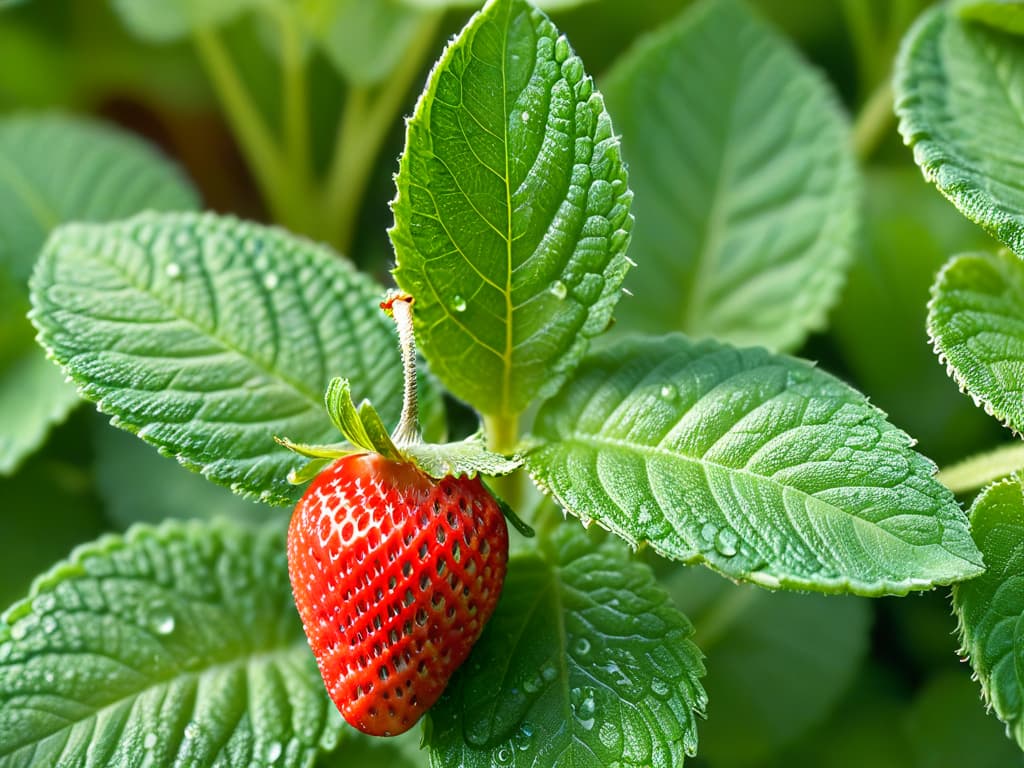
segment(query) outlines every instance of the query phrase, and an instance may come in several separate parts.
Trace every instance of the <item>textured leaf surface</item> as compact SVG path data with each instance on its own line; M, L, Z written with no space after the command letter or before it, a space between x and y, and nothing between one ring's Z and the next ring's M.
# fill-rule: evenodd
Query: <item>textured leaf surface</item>
M761 344L778 349L796 348L809 331L820 328L841 284L855 241L859 186L845 121L828 83L777 33L739 2L704 2L689 9L682 17L636 47L616 65L603 84L610 109L622 134L638 220L631 256L639 265L626 282L635 297L624 301L617 316L625 328L654 332L681 330L698 337L711 336L738 344Z
M306 766L319 749L332 747L341 723L326 695L293 608L287 576L283 526L250 532L224 524L170 524L157 528L137 527L124 537L109 537L82 548L35 583L30 597L11 608L0 623L0 766L98 766L188 765L193 768L271 763L280 766Z
M959 0L952 5L961 17L974 21L979 21L998 29L1017 34L1024 33L1024 3L1020 0Z
M706 655L709 719L700 726L700 756L714 766L762 766L768 757L823 722L856 677L868 647L871 612L866 599L772 592L750 585L734 585L704 568L675 568L664 582L676 604L693 621L696 631L693 639ZM742 724L742 738L737 738L738 724Z
M975 501L970 513L973 534L985 559L988 570L981 576L954 588L954 608L959 620L963 652L967 654L988 701L1018 743L1024 746L1024 593L1024 491L1018 478L1011 478L988 487Z
M389 425L397 421L401 400L401 365L392 324L377 307L383 290L326 249L278 230L209 215L146 215L113 226L65 226L49 241L33 280L33 317L44 345L79 385L81 393L122 426L216 482L272 503L293 504L302 491L288 484L287 473L303 461L274 442L275 434L306 443L333 443L339 438L325 411L322 394L333 375L346 374L358 397L371 399ZM426 393L426 413L438 411L439 399Z
M430 714L429 739L433 766L529 766L536 768L627 766L678 766L697 749L696 713L702 713L707 700L699 680L704 671L699 650L689 639L692 629L686 618L674 609L646 566L630 561L623 545L611 537L599 544L573 524L562 524L535 552L512 559L500 604L472 654Z
M479 0L401 0L404 4L415 7L430 8L473 7L480 5ZM554 10L565 9L591 2L594 0L538 0L534 4L543 10Z
M54 115L25 115L0 119L0 327L0 439L0 474L12 472L23 458L39 446L53 424L61 422L78 399L73 388L64 383L58 371L49 364L33 341L34 331L24 316L28 309L27 280L46 237L57 224L72 220L107 221L127 216L144 209L185 210L197 207L197 195L177 169L141 141L95 122Z
M1024 262L1004 250L1000 254L985 253L963 254L953 257L937 276L929 306L928 327L937 354L947 365L947 370L978 405L1016 431L1024 430Z
M588 358L561 392L542 406L535 423L537 446L524 457L531 474L564 508L586 521L592 520L635 544L648 541L660 555L689 562L703 562L727 575L769 586L864 594L902 593L977 575L982 567L964 516L950 492L933 479L934 464L910 449L911 441L861 395L833 377L797 359L672 335L622 342Z
M628 211L631 197L608 114L582 64L548 19L522 0L491 0L446 50L432 74L409 125L393 205L396 223L391 233L397 256L395 280L416 299L417 338L436 375L450 390L486 415L507 415L522 412L536 397L551 393L584 353L588 339L606 329L628 265L624 257L632 221Z
M1024 38L960 20L940 6L926 13L906 36L897 65L894 83L900 132L914 151L914 158L924 173L963 214L986 229L1019 254L1024 254L1024 185L1021 181L1024 164Z

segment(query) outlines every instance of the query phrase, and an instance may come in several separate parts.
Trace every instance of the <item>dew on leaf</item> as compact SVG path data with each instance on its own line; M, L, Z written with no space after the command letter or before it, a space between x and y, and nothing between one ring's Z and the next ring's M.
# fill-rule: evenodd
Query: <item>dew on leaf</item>
M663 384L660 389L660 397L669 401L675 400L678 395L678 391L674 385L670 384Z
M176 625L176 621L173 613L167 604L162 601L157 601L148 608L146 612L145 621L146 626L154 633L165 636L171 634L174 630Z
M185 738L194 740L200 735L201 731L199 724L195 721L191 721L185 726L184 733Z
M570 692L570 702L573 713L576 719L584 730L591 730L595 724L596 703L593 689L589 688L573 688Z
M273 272L268 272L263 279L263 284L266 289L271 291L277 288L280 282L277 274Z
M738 537L732 530L726 528L719 531L715 539L715 549L722 555L726 557L731 557L735 555L737 551Z
M502 746L497 751L496 756L496 760L499 765L511 765L513 758L513 754L512 749L507 746Z
M466 301L461 295L457 294L452 298L452 309L456 312L460 313L465 311L467 307Z
M710 546L715 540L717 529L711 522L703 524L700 533L701 538Z
M591 644L589 640L584 637L580 637L573 643L573 651L578 655L585 656L590 652Z
M556 280L549 286L549 292L556 298L560 300L565 299L568 294L568 289L565 283L560 280Z
M173 280L180 278L182 273L182 269L180 265L174 262L169 262L165 268L165 273L167 277Z
M158 739L157 734L150 732L145 735L143 742L144 749L149 750L156 746Z
M533 728L529 723L523 723L514 736L514 741L517 748L521 751L528 751L532 744Z
M548 664L541 669L541 676L544 681L549 682L553 681L557 676L557 670L554 665Z
M277 741L273 741L268 746L266 752L266 759L269 764L274 764L280 757L282 753L282 747L281 743Z
M527 111L523 111L521 114L521 118L524 123L525 123L529 122L530 118L530 113Z

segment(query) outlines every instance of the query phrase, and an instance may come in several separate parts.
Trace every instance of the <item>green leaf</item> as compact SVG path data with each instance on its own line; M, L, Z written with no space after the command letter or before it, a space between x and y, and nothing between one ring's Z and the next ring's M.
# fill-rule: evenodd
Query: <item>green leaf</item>
M963 458L965 453L987 449L1000 435L998 426L958 393L949 382L925 340L926 306L934 276L952 253L993 247L994 242L985 232L965 219L925 182L915 167L874 170L867 175L864 237L840 301L831 316L830 330L853 380L871 396L871 401L920 442L920 450L941 465Z
M1020 182L1020 159L1024 150L1024 39L961 21L940 5L923 15L904 39L894 78L899 129L926 177L969 219L979 224L1019 254L1024 255L1024 187Z
M630 560L621 543L609 537L599 544L574 525L560 525L538 551L512 559L500 604L471 655L431 713L427 731L433 766L542 766L546 768L681 765L685 755L693 755L697 746L696 713L703 713L707 700L699 680L704 671L699 650L689 639L693 629L683 615L677 612L646 566Z
M974 576L983 570L980 556L970 537L965 517L950 492L933 479L935 465L910 449L912 441L853 389L799 359L773 355L760 348L738 349L712 341L695 343L680 335L623 341L587 358L564 389L540 408L535 425L536 445L524 458L533 478L569 512L605 527L635 545L648 541L660 555L686 562L702 562L731 577L768 586L874 595L907 592Z
M113 428L97 415L94 426L95 464L93 468L96 490L103 502L103 509L110 521L122 530L138 522L157 524L168 518L191 519L209 519L220 516L248 525L262 524L273 518L281 519L280 512L276 509L247 500L188 471L171 458L162 456L127 432Z
M254 760L281 766L306 766L319 750L333 747L341 723L326 694L293 607L287 575L283 526L251 531L222 523L169 523L157 528L135 527L124 537L107 537L77 550L68 560L37 580L29 597L11 608L0 623L0 766L141 766L145 765L248 766Z
M952 491L958 494L976 490L1016 472L1024 470L1024 443L1016 441L1000 446L988 452L970 456L951 466L944 467L935 477Z
M93 121L57 115L25 115L0 119L0 265L6 265L17 282L23 285L28 279L39 251L51 230L67 221L109 221L124 218L146 209L166 211L191 210L199 207L198 195L179 169L141 140Z
M610 109L616 117L635 192L638 224L631 254L640 265L626 283L636 298L624 301L617 317L624 328L655 332L681 330L695 337L711 336L737 344L762 344L777 350L798 347L809 331L822 328L840 287L853 249L858 218L859 186L845 119L829 83L780 35L739 2L703 2L637 46L617 63L603 83Z
M998 717L1007 725L1008 732L1024 749L1024 670L1020 667L1024 653L1024 550L1020 547L1024 537L1024 489L1016 476L990 486L975 500L970 512L971 529L988 568L982 576L957 586L953 593L954 609L958 617L962 643L962 652L968 656L986 698Z
M436 375L447 388L485 415L505 417L523 412L536 398L551 394L584 354L589 338L606 329L628 266L624 255L629 239L631 194L610 119L581 62L549 20L522 0L490 0L448 47L435 68L409 124L397 182L392 239L398 256L394 277L402 289L416 298L417 341Z
M1024 33L1024 2L1020 0L958 0L952 4L957 13L963 18L984 23L994 28L1013 33L1019 34Z
M324 408L322 394L335 374L346 374L359 394L371 398L391 424L397 420L401 404L401 363L392 324L378 308L382 289L325 248L279 230L210 215L144 215L122 223L104 226L66 225L49 240L33 280L33 316L42 342L77 383L83 395L113 417L114 424L133 432L189 467L243 495L278 504L292 504L302 492L287 483L288 472L303 461L275 443L275 434L306 443L333 443L338 436ZM424 413L437 412L437 394L425 398Z
M997 254L987 253L961 254L953 257L939 273L933 286L927 324L936 354L947 366L947 371L977 405L1015 431L1024 431L1024 288L1024 262L1005 250Z
M972 683L965 671L958 670L959 674L951 672L935 676L921 692L906 719L905 728L909 735L914 757L911 768L1003 768L1024 766L1024 758L1017 747L1000 733L999 724L986 714L978 699L976 685Z
M27 455L40 446L53 425L62 422L78 400L74 390L44 358L32 340L35 333L24 315L28 310L27 278L47 235L56 225L69 220L110 221L147 209L172 210L196 208L198 201L195 192L178 170L147 145L129 135L91 121L55 115L22 115L0 119L0 342L0 474L12 473Z
M439 478L449 475L474 477L481 474L493 477L510 474L522 465L522 460L517 456L509 458L487 450L482 434L476 434L462 441L452 443L438 444L419 443L403 447L402 452L411 458L425 472L432 477Z
M397 66L423 24L427 14L396 0L305 0L300 7L307 33L316 40L330 61L349 82L364 86L372 85L383 81Z
M426 768L428 761L428 753L420 747L421 734L418 728L395 737L382 738L369 736L351 728L345 728L341 747L330 754L321 756L316 763L316 768L357 768L379 766L390 768Z
M854 679L868 648L871 612L867 601L856 598L772 592L750 585L734 585L705 569L677 568L664 581L677 606L692 620L696 630L694 641L706 655L708 697L712 707L711 718L701 726L700 755L714 766L764 765L765 759L824 721ZM742 738L737 738L737 724L742 724Z
M273 5L279 0L111 0L113 6L124 25L132 34L144 40L155 43L165 43L188 37L194 30L222 25L229 22L251 9Z

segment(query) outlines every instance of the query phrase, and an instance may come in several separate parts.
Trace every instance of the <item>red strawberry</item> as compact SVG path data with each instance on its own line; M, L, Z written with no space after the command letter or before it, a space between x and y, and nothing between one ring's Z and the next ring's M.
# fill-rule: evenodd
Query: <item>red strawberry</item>
M330 696L349 724L370 735L394 735L407 731L438 698L456 669L463 663L497 604L508 561L508 532L501 508L478 478L450 477L434 480L412 463L392 460L373 452L342 456L316 477L295 509L288 536L289 572L296 604Z

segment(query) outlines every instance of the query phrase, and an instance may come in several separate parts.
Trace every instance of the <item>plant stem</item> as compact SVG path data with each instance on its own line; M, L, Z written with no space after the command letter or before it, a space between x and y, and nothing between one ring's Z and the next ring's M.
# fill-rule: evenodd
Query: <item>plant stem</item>
M400 420L392 435L393 442L399 449L422 442L418 413L415 340L412 315L412 299L407 296L396 296L384 304L389 307L398 329L404 379L403 404Z
M880 38L866 0L842 0L841 6L849 32L854 52L862 96L868 88L873 86L877 79L876 45Z
M275 141L251 99L228 51L216 31L210 28L199 28L194 33L195 44L201 60L213 84L228 120L271 212L275 219L286 224L290 223L292 206L302 207L301 201L291 201L286 183L282 183L287 177L287 168Z
M991 482L1011 474L1024 468L1024 444L1019 442L1003 446L986 453L976 455L943 469L935 477L954 493L963 493L979 489Z
M519 439L519 415L484 416L484 427L488 450L507 455L515 452ZM495 492L518 513L523 500L523 472L518 470L512 474L501 477L492 478L490 483Z
M332 160L323 190L321 215L327 227L327 240L341 252L346 253L351 247L355 227L368 179L388 132L413 80L420 71L424 58L432 45L442 13L426 14L398 67L383 86L374 90L367 86L353 85L348 94L337 132Z
M281 40L282 78L282 109L284 117L284 151L290 184L289 198L308 202L312 189L309 147L308 99L305 58L302 33L294 12L289 6L281 5L278 12ZM298 207L315 221L315 214L307 204ZM310 222L298 228L304 232L310 231Z
M892 82L886 77L878 86L862 106L854 123L851 134L851 141L856 155L862 163L869 159L894 121Z

